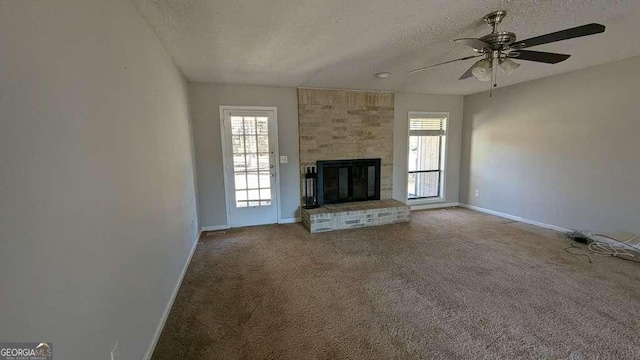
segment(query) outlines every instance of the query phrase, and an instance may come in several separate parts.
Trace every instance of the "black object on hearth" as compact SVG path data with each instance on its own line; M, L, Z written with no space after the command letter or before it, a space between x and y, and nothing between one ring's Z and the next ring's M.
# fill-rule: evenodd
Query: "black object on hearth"
M316 189L317 181L317 173L315 167L307 167L304 176L305 180L304 184L305 192L304 200L304 204L303 208L308 209L318 208L317 193L317 187Z
M318 205L358 201L375 200L380 200L380 179L381 159L326 160L317 161L317 201Z

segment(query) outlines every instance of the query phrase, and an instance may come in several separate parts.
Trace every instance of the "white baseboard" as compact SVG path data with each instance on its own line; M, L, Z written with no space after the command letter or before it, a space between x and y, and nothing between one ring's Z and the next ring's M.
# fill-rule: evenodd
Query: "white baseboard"
M429 204L425 204L409 205L411 210L411 211L418 210L434 209L443 208L454 207L459 206L459 203L455 202L456 203L443 203Z
M158 324L154 335L151 344L150 344L144 357L145 360L150 360L161 335L163 329L167 320L179 290L196 249L199 242L202 232L199 232L190 251L188 258L184 266L181 274L179 280L175 286L170 299Z
M210 226L202 227L201 232L213 231L226 230L232 228L228 225L217 225L215 226ZM280 219L277 224L288 224L301 222L301 219L298 217L294 218L290 218Z
M280 219L279 224L288 224L301 222L301 218L299 217L295 217L297 218L292 218Z
M554 225L527 219L521 217L499 212L475 206L467 204L461 203L458 206L481 212L505 218L512 220L521 222L545 228L553 230L560 232L571 232L572 230L570 229Z
M202 227L201 232L214 231L231 229L229 225L217 225L215 226L210 226Z

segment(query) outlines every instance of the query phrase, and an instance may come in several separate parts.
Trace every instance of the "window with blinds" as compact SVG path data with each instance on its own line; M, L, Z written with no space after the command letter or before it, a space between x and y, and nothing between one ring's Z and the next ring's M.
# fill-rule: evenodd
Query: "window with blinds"
M408 190L407 194L408 200L413 200L437 198L442 197L442 192L444 177L444 152L446 139L447 115L443 114L415 113L410 113L409 120L409 145L408 168Z

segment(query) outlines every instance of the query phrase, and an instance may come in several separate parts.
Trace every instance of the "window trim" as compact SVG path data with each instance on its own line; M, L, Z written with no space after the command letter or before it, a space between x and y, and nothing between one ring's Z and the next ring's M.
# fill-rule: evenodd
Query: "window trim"
M405 166L406 165L404 187L405 189L404 194L405 200L408 205L415 205L436 203L445 201L446 193L446 174L449 152L448 150L450 141L448 141L450 125L450 112L418 111L409 111L407 117L406 149ZM441 143L441 152L444 151L444 155L440 154L441 159L440 170L440 182L439 197L432 197L412 199L408 199L408 183L409 175L408 164L409 154L410 123L412 117L446 117L447 127L447 131L444 136L446 140L443 147Z

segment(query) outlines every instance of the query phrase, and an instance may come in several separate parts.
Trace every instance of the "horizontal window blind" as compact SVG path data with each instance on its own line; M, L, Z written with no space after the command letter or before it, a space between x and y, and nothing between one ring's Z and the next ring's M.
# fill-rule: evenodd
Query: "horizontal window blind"
M410 136L442 136L446 135L446 117L432 118L425 118L422 117L418 118L410 118L410 127L409 132Z

